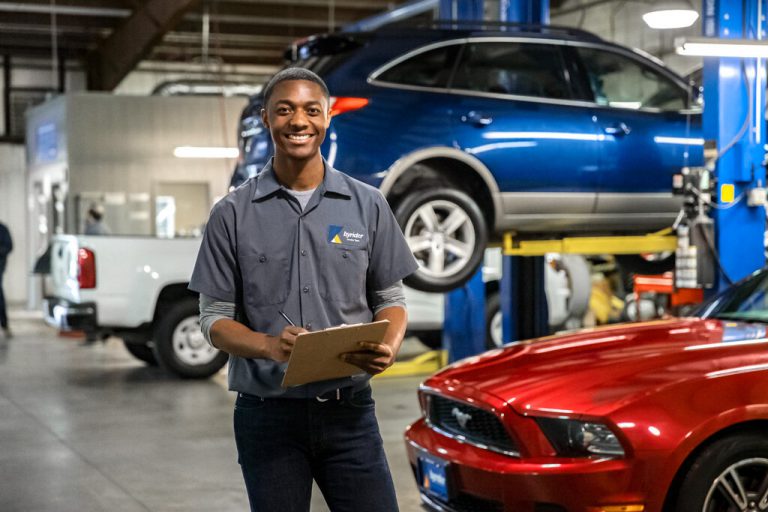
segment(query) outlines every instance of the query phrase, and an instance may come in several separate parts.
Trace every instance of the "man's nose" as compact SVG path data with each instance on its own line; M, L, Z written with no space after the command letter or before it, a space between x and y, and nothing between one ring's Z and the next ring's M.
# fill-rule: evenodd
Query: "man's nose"
M290 118L290 124L293 126L306 126L308 123L306 114L300 109L295 111L294 115Z

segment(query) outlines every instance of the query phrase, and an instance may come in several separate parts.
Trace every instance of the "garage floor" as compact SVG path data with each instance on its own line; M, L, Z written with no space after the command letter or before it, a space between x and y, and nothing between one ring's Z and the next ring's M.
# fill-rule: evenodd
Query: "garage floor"
M87 346L80 341L60 338L39 319L18 312L10 317L15 335L9 342L0 337L0 510L4 512L76 512L195 511L240 512L248 510L231 431L233 393L227 392L225 374L206 381L179 381L154 368L147 367L130 356L117 338ZM418 495L405 454L402 437L405 426L419 415L415 390L421 377L378 379L373 383L378 414L402 512L421 511ZM311 512L323 512L328 510L320 494L315 490ZM418 342L409 338L404 346L404 353L424 350Z

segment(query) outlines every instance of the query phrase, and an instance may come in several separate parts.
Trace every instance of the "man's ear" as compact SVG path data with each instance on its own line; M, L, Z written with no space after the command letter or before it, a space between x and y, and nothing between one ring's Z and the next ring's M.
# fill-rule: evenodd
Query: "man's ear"
M262 108L260 112L262 121L266 128L269 128L269 123L267 114L266 109Z

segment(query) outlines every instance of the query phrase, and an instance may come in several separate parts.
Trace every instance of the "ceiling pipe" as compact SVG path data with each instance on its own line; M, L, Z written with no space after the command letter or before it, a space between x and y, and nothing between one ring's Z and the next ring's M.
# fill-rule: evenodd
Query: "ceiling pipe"
M64 15L103 17L118 17L122 18L130 16L132 11L128 9L110 8L99 8L72 6L53 5L0 2L0 12L13 12Z
M438 7L439 0L412 0L389 11L360 20L342 27L342 32L347 32L368 31L377 29L385 25L413 17L428 11L433 10Z

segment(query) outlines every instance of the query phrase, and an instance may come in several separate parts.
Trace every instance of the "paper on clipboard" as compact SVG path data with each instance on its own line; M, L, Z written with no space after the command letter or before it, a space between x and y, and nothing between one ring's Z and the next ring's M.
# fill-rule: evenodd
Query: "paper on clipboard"
M363 372L360 368L339 359L339 354L359 350L358 341L365 341L381 342L389 324L387 319L369 323L334 327L319 331L298 334L282 383L283 388L324 380L349 376Z

